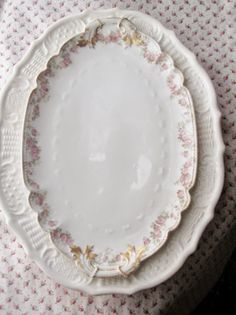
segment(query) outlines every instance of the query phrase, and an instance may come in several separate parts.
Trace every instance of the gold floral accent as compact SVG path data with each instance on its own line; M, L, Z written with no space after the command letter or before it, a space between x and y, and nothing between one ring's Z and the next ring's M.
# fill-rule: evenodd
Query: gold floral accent
M141 262L142 257L145 251L146 251L146 247L143 245L136 248L136 247L132 245L128 245L126 252L120 254L121 257L126 260L127 260L129 264L132 261L133 268L132 269L129 273L127 273L123 271L121 266L118 268L121 274L125 277L126 277L132 272L136 270L139 266Z
M139 33L135 31L130 34L126 34L122 36L123 41L128 45L130 46L133 45L139 46L143 44L144 43L141 37L140 33Z
M134 253L136 257L136 263L137 265L139 261L140 261L145 250L146 249L145 246L141 246L137 247L137 250L136 247L132 245L128 245L128 247L127 251L121 254L121 256L125 257L128 261L130 261L132 256L133 256Z
M95 273L97 272L98 268L96 265L96 257L98 256L94 251L94 246L86 246L84 250L82 250L79 246L73 245L70 248L71 252L76 263L79 266L86 271L86 270L91 271ZM128 245L127 250L124 252L120 254L120 256L121 260L126 262L129 266L130 263L132 265L132 269L128 272L127 272L123 270L125 266L126 265L121 265L117 268L122 276L127 277L131 273L137 269L141 262L142 257L146 249L145 245L138 247L136 247L132 245ZM88 274L90 274L89 271Z
M86 40L86 39L82 37L78 42L78 46L80 47L84 47L88 45L88 40Z
M95 261L95 259L97 256L98 255L93 252L93 246L86 246L84 251L79 246L73 245L70 248L72 255L73 253L73 258L75 259L76 263L82 267L83 267L82 261L81 261L83 256L87 261L88 261L91 263Z
M83 38L82 36L81 39L79 39L78 44L79 47L84 47L89 46L93 48L95 47L98 41L98 37L96 32L92 37L87 39L87 37L86 39L83 34Z
M122 39L126 45L130 46L134 45L139 46L144 45L144 41L142 38L142 36L138 31L134 30L129 33L125 32L123 32L120 30L119 32ZM80 38L78 42L78 46L83 47L89 45L94 48L99 40L99 30L102 29L103 25L99 20L99 24L96 29L94 33L90 38L86 38L86 33Z

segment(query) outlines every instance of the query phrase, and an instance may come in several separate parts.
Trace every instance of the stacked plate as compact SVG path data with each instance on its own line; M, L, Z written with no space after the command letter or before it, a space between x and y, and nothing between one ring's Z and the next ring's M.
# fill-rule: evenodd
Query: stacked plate
M25 58L16 66L13 76L2 93L1 104L1 151L0 194L3 208L9 223L19 236L29 254L46 273L66 286L95 294L120 292L128 294L159 284L177 271L189 254L193 252L204 228L213 215L213 210L220 193L223 181L223 146L220 128L220 115L216 105L215 95L210 80L197 63L194 56L178 42L173 33L167 30L157 21L141 13L115 9L100 11L89 11L62 20L49 28L41 38L34 43Z

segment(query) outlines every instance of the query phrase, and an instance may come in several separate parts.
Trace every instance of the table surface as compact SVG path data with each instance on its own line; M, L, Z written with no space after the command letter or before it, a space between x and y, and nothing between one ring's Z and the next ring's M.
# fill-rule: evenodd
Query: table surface
M144 0L119 0L98 0L94 1L80 0L55 1L49 0L0 0L0 90L4 84L15 63L24 55L32 41L37 38L52 23L65 16L80 12L86 8L106 8L115 7L138 10L151 15L156 18L168 28L174 30L177 36L185 46L195 53L200 63L208 73L212 80L216 90L219 106L223 114L222 125L226 150L225 158L226 172L224 189L213 220L207 228L202 237L197 250L187 261L178 273L160 286L129 296L116 295L92 297L80 292L68 289L50 279L29 259L12 231L7 226L0 211L0 314L16 315L21 314L116 314L188 314L201 300L217 280L236 243L236 214L235 210L236 198L236 78L236 54L235 50L236 4L234 0Z

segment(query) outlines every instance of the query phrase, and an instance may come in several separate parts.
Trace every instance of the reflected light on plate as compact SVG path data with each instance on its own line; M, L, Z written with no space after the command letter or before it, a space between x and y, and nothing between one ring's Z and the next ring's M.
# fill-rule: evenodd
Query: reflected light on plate
M136 179L131 185L131 190L139 190L143 188L147 182L150 176L152 168L152 164L149 158L148 159L145 155L141 155L138 160L136 164L134 166L136 170Z

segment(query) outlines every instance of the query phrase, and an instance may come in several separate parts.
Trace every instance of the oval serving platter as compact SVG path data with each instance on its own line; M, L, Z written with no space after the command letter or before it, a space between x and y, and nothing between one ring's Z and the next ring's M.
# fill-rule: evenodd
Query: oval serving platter
M103 277L120 275L127 276L139 266L140 262L155 253L165 242L170 231L177 227L181 213L190 203L189 191L194 183L197 165L197 140L193 105L189 92L183 84L184 79L182 74L175 66L169 55L162 53L158 44L150 37L136 29L135 25L127 18L101 18L90 21L84 28L84 23L78 20L74 27L81 30L76 34L68 28L63 31L68 34L64 37L59 32L47 38L38 53L37 64L37 71L34 71L35 62L29 63L22 71L22 79L18 72L12 86L4 95L1 122L1 142L8 141L1 158L6 166L13 162L21 166L12 174L15 190L9 196L10 184L6 185L2 176L1 183L3 196L13 208L33 210L42 229L47 232L55 246L67 257L74 260L77 266L89 277ZM16 99L22 96L22 107L20 111L16 106ZM55 50L48 54L48 45L55 44ZM14 147L22 153L15 156ZM28 92L21 95L21 88ZM27 55L29 60L34 57Z

